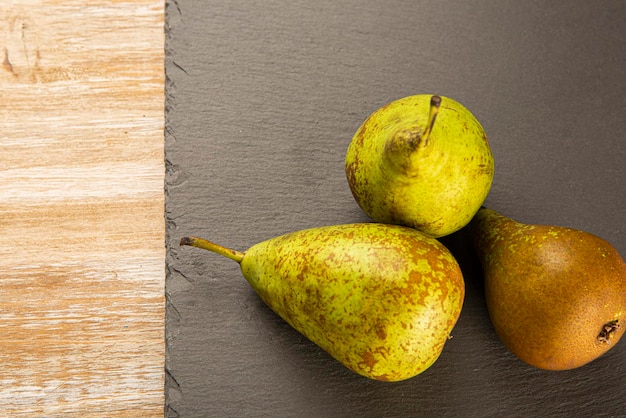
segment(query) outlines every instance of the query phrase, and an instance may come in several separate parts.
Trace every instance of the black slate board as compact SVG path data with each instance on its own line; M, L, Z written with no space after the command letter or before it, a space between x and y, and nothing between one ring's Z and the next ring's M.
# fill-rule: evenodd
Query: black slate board
M602 358L582 368L563 372L544 372L521 363L502 346L491 327L484 305L480 270L463 230L443 240L459 259L468 287L463 313L440 359L426 372L410 380L393 384L371 381L350 372L279 319L254 294L233 262L208 253L178 247L179 237L194 233L240 250L280 234L309 227L369 220L353 201L343 173L343 156L354 131L371 112L391 100L416 93L436 93L458 99L478 117L488 134L496 162L496 175L486 205L523 222L556 224L585 230L603 237L626 255L626 81L625 75L626 4L622 0L589 2L487 1L318 0L214 1L168 0L167 5L167 115L166 138L167 180L167 355L166 416L196 417L223 416L241 417L452 416L626 416L626 342L622 342Z

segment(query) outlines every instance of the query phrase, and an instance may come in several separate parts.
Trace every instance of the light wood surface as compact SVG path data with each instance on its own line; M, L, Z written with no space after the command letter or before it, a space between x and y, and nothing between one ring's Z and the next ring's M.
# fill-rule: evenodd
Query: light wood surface
M118 1L20 0L0 3L0 265L0 382L1 416L163 416L164 348L164 166L163 143L164 113L164 2L151 0Z

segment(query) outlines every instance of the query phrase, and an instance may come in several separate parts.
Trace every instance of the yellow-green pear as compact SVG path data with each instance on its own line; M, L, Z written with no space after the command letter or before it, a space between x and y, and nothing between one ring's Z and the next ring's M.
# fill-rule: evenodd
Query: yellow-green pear
M345 170L352 194L365 213L377 222L406 225L422 231L434 237L440 237L453 233L468 224L488 195L494 174L494 161L484 129L470 111L452 98L423 94L406 97L392 102L378 109L365 120L354 135L346 153Z
M520 359L535 367L548 370L560 370L576 368L591 362L615 346L624 333L626 318L626 264L616 249L605 240L584 231L556 226L523 224L487 208L482 208L471 223L476 248L483 267L487 307L496 332L507 348Z
M190 245L218 253L239 263L243 275L264 302L294 328L315 343L348 368L363 376L381 381L398 381L410 378L424 371L437 360L460 314L464 297L464 281L456 260L446 248L436 240L414 229L393 225L362 223L314 228L291 233L256 244L243 253L198 238L184 237L180 245Z

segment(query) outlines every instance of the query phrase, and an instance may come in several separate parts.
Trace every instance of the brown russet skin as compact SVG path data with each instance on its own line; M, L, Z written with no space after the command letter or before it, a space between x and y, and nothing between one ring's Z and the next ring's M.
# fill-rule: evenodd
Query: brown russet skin
M482 208L470 224L476 248L483 267L487 307L495 330L506 347L520 359L537 368L549 370L562 370L580 367L597 358L616 345L626 329L626 264L615 248L605 240L583 231L555 226L521 224L490 209Z

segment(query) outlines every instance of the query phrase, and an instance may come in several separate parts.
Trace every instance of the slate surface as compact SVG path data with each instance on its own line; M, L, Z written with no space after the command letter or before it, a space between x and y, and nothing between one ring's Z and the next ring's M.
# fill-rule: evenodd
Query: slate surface
M622 1L570 2L345 0L291 1L213 1L169 0L167 4L167 130L166 134L168 263L167 290L167 416L307 417L386 416L626 416L626 343L621 342L611 352L586 367L566 372L544 372L521 363L503 347L492 330L484 305L480 271L463 231L443 240L455 253L464 271L468 291L462 315L438 362L417 378L393 384L370 381L347 370L291 328L265 307L241 276L236 263L198 250L177 248L180 236L198 234L239 250L276 235L308 227L368 220L352 199L343 171L344 153L354 131L371 112L391 100L416 93L436 93L454 98L467 106L484 125L497 163L494 183L486 205L524 222L557 224L582 229L605 238L626 255L626 144L626 85L624 76L626 25L626 4Z

